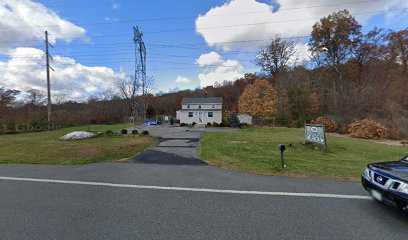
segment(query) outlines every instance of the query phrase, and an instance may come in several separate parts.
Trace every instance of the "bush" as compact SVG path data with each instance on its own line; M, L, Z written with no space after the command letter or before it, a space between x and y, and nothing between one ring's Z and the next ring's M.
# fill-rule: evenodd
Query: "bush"
M230 122L230 126L234 128L236 128L240 126L240 121L236 113L232 113L231 115Z
M106 134L113 134L113 131L112 130L108 130L107 129Z
M149 135L149 132L147 130L143 130L145 131L142 131L142 135Z
M207 127L211 127L212 125L209 121L207 124Z
M127 134L128 133L127 129L122 129L121 132L121 134Z
M219 127L221 125L216 122L213 122L212 125L214 127Z
M240 123L239 126L240 128L244 127L248 127L251 126L247 123Z
M366 119L364 119L364 120L352 122L347 126L348 130L348 131L352 137L358 138L371 139L378 139L383 137L386 131L386 128L382 125L372 120Z
M192 126L195 126L196 124L196 122L194 122L193 121Z
M328 132L337 132L338 128L338 124L333 119L326 117L318 117L316 120L312 120L311 123L314 124L320 124L324 125L325 131Z
M180 123L180 126L183 127L187 126L187 124L185 123Z
M138 132L135 128L133 131L132 129L132 134L138 134Z

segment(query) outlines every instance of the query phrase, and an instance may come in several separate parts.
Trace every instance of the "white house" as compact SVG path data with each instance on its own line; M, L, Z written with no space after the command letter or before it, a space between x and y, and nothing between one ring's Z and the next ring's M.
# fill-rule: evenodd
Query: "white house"
M216 122L217 123L222 123L222 107L223 101L222 97L207 97L201 98L197 97L195 98L183 98L182 103L182 109L178 111L176 118L182 123L191 124L194 122L198 124L204 124Z

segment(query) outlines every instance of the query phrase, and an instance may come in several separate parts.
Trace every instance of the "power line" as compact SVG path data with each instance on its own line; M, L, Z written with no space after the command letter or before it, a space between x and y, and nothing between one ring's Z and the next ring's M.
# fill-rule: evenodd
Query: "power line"
M140 19L126 20L111 22L105 22L83 23L75 23L75 25L73 26L70 24L65 24L45 25L40 27L53 27L57 26L62 27L77 27L76 25L80 25L84 26L89 25L105 25L123 23L145 22L154 21L162 21L182 19L196 19L198 16L187 16L185 17L166 17L160 18ZM287 8L281 8L277 11L284 11L304 9L323 7L334 6L345 5L364 4L362 3L379 2L386 0L365 0L367 1L338 3L308 6L297 7ZM257 11L243 12L231 14L222 14L217 15L213 14L209 15L206 15L206 17L232 16L236 15L251 14L267 12L273 12L270 10L265 10L261 11ZM4 26L0 27L1 28L12 28L16 27L23 28L37 27L39 26L27 25L23 25L19 26Z

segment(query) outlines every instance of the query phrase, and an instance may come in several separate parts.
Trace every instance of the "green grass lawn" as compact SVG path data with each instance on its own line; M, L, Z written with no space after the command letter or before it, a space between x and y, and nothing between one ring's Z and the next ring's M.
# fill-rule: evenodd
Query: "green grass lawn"
M104 132L107 130L116 130L131 126L132 124L117 124L113 125L93 125L87 126L66 128L53 131L26 133L10 135L0 135L0 163L46 164L77 164L116 160L132 157L136 155L148 147L156 141L154 137L128 134L130 135L103 134L95 138L83 140L71 141L65 141L59 140L60 137L72 131L87 131L89 126L90 131L95 132Z
M367 164L373 162L398 160L408 153L408 147L386 145L367 140L355 139L341 137L327 136L328 148L325 152L322 148L317 150L312 146L304 144L305 140L305 132L298 129L276 128L246 128L241 130L239 134L217 133L206 133L200 143L198 151L199 156L204 160L216 166L265 175L282 175L324 177L357 180ZM286 172L282 173L281 168L280 153L278 149L278 144L286 144L285 158L287 167ZM292 143L292 147L287 146Z

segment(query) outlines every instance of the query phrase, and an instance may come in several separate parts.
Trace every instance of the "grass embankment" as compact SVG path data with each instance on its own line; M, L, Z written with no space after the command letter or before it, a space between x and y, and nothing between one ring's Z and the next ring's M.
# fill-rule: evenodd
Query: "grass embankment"
M408 147L383 145L369 140L365 140L331 136L327 136L328 148L325 152L323 149L317 150L312 146L303 144L305 141L305 133L297 129L275 128L247 128L241 130L239 134L217 133L206 133L200 143L198 152L201 158L213 165L242 171L266 175L287 175L323 177L358 180L360 176L361 172L367 164L373 162L398 160L408 153ZM278 149L278 144L286 144L285 158L287 167L286 173L282 173L281 168L280 153ZM287 146L292 143L292 147Z
M83 140L71 141L65 141L58 139L62 136L73 131L87 131L88 129L93 132L104 132L107 130L114 130L132 126L128 124L117 124L113 125L94 125L78 127L72 127L46 132L40 132L26 133L11 135L0 135L0 163L39 164L77 164L116 160L135 156L155 142L154 138L149 136L133 135L103 134L95 138Z

